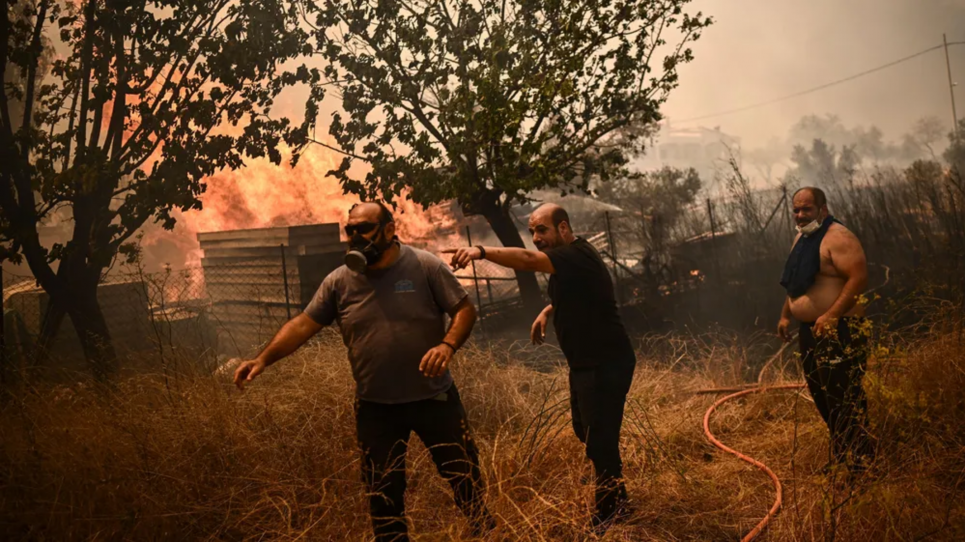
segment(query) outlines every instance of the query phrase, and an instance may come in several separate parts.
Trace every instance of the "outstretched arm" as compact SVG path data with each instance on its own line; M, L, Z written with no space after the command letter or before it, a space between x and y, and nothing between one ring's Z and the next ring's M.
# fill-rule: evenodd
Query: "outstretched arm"
M542 252L512 247L484 247L485 259L502 266L522 271L530 271L548 273L556 273L553 265L548 256ZM461 269L466 267L474 260L482 259L482 251L477 247L462 247L462 248L442 250L446 254L452 254L450 265L455 269Z
M291 354L322 329L322 325L317 323L303 312L285 323L269 343L262 351L257 358L263 360L267 365L271 365L277 361Z
M242 363L235 372L234 383L243 390L244 382L254 380L266 367L291 354L306 342L323 327L303 312L284 324L268 344L256 358Z

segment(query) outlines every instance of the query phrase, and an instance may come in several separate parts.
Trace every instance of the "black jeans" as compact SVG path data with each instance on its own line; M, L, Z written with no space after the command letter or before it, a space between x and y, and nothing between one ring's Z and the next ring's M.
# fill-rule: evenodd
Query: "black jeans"
M846 317L839 319L835 332L816 338L812 331L813 323L802 323L799 333L800 345L804 375L813 400L829 429L831 459L838 463L846 462L850 459L862 459L870 457L873 452L871 441L865 428L866 422L867 401L862 382L866 369L868 354L868 340L867 319Z
M593 517L594 524L598 524L611 518L621 510L627 499L627 493L623 479L619 440L627 394L632 381L634 366L633 361L609 364L590 369L570 369L569 378L573 428L580 441L585 444L587 457L594 465L596 484L596 510Z
M401 404L381 404L360 400L356 402L357 431L362 454L362 475L370 496L370 510L376 540L380 542L402 542L408 540L404 498L406 487L405 459L410 433L415 432L427 447L439 472L453 488L455 502L462 512L472 519L474 531L481 532L493 527L494 523L483 502L483 487L476 448L470 433L468 421L455 384L445 394L436 398Z

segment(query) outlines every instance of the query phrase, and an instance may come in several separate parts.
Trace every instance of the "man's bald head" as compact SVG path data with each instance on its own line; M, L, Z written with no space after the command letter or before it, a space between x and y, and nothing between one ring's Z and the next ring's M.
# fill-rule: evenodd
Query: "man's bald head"
M575 238L568 213L561 206L551 203L544 203L535 209L529 219L529 229L533 237L534 244L538 249L543 250L571 243Z
M555 228L558 228L561 223L565 222L571 224L569 216L566 210L557 204L551 203L544 203L535 209L533 214L541 217L548 216L548 217Z
M372 222L376 222L384 226L394 221L391 211L381 202L364 202L353 205L349 212L349 216L350 222L354 218Z

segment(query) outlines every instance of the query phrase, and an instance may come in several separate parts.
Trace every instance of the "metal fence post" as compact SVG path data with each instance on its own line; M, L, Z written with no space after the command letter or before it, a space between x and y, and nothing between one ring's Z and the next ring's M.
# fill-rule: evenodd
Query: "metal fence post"
M284 284L285 294L285 301L287 316L290 321L292 317L291 314L289 292L289 285L288 281L285 249L285 245L283 242L280 247L282 266Z
M711 238L711 250L713 254L716 276L717 274L716 280L721 280L720 271L720 266L716 242L716 225L713 210L713 205L710 198L707 198L706 202L712 237Z
M609 211L605 211L605 224L610 256L613 261L613 270L615 285L616 301L618 305L622 305L622 300L621 283L619 273L619 268L617 262L617 252L614 238L612 234L610 220Z
M0 262L0 385L5 384L6 380L7 363L5 329L5 314L4 291L3 277L2 262Z
M478 281L474 259L471 264L472 266L473 277L478 308L481 312L482 307ZM472 243L470 227L467 224L466 229L467 240L470 247L473 246Z

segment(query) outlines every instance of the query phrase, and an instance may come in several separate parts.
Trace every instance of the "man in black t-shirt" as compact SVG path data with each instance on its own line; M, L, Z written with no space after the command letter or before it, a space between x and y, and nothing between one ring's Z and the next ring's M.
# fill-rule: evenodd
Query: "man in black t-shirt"
M567 212L556 204L544 204L533 212L529 221L529 228L539 252L518 248L494 247L468 247L443 251L452 254L451 266L458 269L467 266L472 260L485 259L512 269L550 273L548 292L551 302L535 320L531 332L533 343L543 343L548 317L551 312L559 344L568 362L573 426L577 436L586 446L586 453L596 471L596 510L593 516L594 527L605 527L610 520L622 518L626 510L626 491L622 476L622 462L619 449L619 438L625 404L635 365L635 354L619 314L609 271L596 249L584 239L574 236Z

